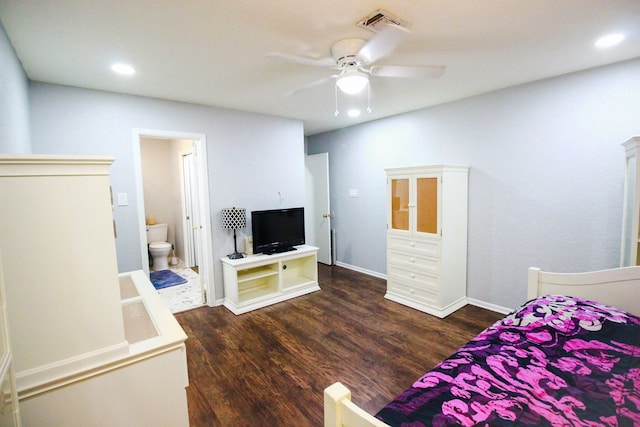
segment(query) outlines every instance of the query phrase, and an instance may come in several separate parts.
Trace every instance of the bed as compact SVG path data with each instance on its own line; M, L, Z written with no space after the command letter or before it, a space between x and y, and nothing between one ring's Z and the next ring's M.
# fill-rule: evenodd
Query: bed
M443 426L505 425L601 426L640 426L640 267L624 267L614 269L575 274L546 272L530 267L528 274L528 302L488 328L420 378L374 416L352 403L350 391L338 381L324 390L324 427Z

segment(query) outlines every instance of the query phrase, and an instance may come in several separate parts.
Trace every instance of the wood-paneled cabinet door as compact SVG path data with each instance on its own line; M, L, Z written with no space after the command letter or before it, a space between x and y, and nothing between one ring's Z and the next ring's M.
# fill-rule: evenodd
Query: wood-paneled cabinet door
M440 180L440 176L433 176L428 175L424 176L417 176L415 180L415 231L418 233L424 233L434 235L439 234L440 226L440 208L439 204Z
M410 210L411 204L411 182L409 177L394 177L390 179L389 186L390 208L390 213L389 215L390 221L389 228L393 231L410 233L411 214Z

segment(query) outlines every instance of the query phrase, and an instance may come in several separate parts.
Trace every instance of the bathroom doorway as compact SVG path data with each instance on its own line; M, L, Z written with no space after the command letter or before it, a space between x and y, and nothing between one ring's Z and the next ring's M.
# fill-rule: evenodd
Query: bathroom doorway
M211 244L209 225L200 219L209 218L208 187L206 177L206 154L204 150L204 135L156 131L134 131L135 144L138 161L138 184L139 216L141 223L141 253L143 260L143 269L149 273L149 258L147 254L146 225L153 222L169 224L167 241L174 246L169 258L169 269L187 280L186 283L158 290L159 294L173 312L177 312L203 305L210 301L215 301L213 293L213 273L211 263L207 263L207 253L211 253Z

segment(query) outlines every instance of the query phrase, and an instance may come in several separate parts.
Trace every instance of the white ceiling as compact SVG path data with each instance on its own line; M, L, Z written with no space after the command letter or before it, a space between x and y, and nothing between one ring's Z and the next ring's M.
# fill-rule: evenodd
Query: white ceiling
M628 59L640 57L640 0L629 0L331 0L0 0L0 17L27 74L31 80L197 103L304 120L305 134L313 134L540 79ZM332 70L263 58L267 53L280 52L319 58L329 57L332 44L344 38L371 38L373 33L355 24L379 8L409 23L412 36L379 64L418 65L446 65L445 75L433 81L371 77L372 112L354 120L342 112L335 118L334 88L331 82L289 97L283 93L333 74ZM625 32L626 38L619 46L603 51L592 46L596 38L611 32ZM129 62L138 72L132 77L115 76L108 67L114 62Z

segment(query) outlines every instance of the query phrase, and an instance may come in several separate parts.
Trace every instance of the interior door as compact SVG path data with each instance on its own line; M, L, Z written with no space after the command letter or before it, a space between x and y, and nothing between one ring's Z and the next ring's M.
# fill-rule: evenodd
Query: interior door
M305 212L305 231L307 244L319 247L318 256L318 262L330 265L332 264L331 219L329 181L329 163L328 152L306 156L305 162L306 170L306 186L307 202Z
M193 160L193 153L186 153L182 155L183 165L183 172L185 221L186 225L184 234L185 238L185 266L192 267L198 266L198 252L200 232L200 222L198 216L199 210L197 205L198 201L197 173L195 173L195 163Z

